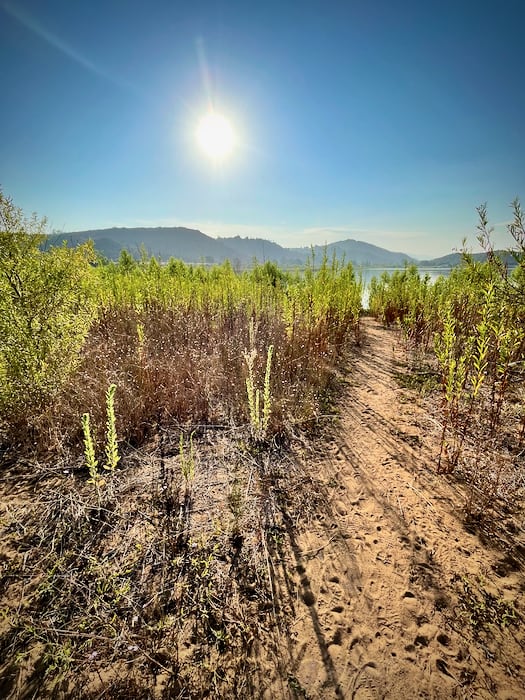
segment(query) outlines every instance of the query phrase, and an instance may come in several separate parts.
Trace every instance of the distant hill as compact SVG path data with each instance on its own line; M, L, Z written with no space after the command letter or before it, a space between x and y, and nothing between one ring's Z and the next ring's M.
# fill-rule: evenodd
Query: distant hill
M197 230L180 227L160 227L156 228L115 228L64 233L56 233L48 237L47 243L51 246L60 245L64 242L71 247L93 240L96 250L110 259L117 260L122 249L126 249L135 257L139 258L142 250L163 260L168 260L171 256L189 262L214 262L234 258L236 254L221 241L206 235Z
M420 261L417 263L419 267L440 268L449 268L454 267L460 264L462 260L462 255L458 252L429 260ZM493 252L509 267L513 267L516 266L516 261L512 254L505 250L497 250ZM470 255L473 260L481 262L485 261L487 257L487 253L475 253Z
M126 249L133 255L138 258L142 249L162 260L167 260L171 257L194 263L219 263L227 259L234 264L249 265L255 258L260 262L271 261L283 266L303 266L313 251L317 260L321 259L325 252L331 260L333 254L339 259L343 259L356 265L383 266L388 267L403 266L405 262L418 263L415 259L403 253L395 252L370 244L350 239L322 246L295 248L285 248L271 241L260 238L243 238L239 236L223 238L213 238L198 230L179 227L159 227L155 228L117 228L90 230L64 233L55 233L47 237L46 245L51 246L61 245L65 242L69 246L75 246L93 239L96 250L109 259L117 260L122 249Z
M349 239L321 246L286 248L266 239L233 237L213 238L198 230L181 227L159 227L155 228L112 228L53 234L47 237L46 246L56 246L65 243L69 246L76 246L91 239L99 253L111 260L118 260L121 250L125 249L139 259L142 250L165 261L172 257L186 262L213 264L229 260L235 265L248 266L256 259L260 262L271 261L286 267L303 266L313 252L316 260L320 261L325 253L330 260L335 255L337 259L352 262L355 266L384 267L403 267L406 263L431 268L451 268L461 263L462 255L456 252L442 257L421 261L401 252L394 252L365 242ZM494 251L510 268L516 264L511 254L506 251ZM482 261L486 259L486 253L474 253L472 259Z
M417 260L403 253L390 251L380 247L364 242L351 239L348 239L343 241L332 243L325 246L313 246L313 250L317 258L321 257L325 251L330 259L335 255L338 259L344 259L357 265L368 266L401 267L406 263L413 263L417 264ZM290 249L293 254L301 254L306 257L310 252L310 248L300 248L298 249Z
M241 238L239 235L234 237L220 238L216 239L224 244L235 253L235 259L239 261L243 264L249 264L255 259L261 262L269 260L282 264L303 264L305 259L301 257L294 261L294 255L290 255L290 249L285 248L271 241L260 238Z

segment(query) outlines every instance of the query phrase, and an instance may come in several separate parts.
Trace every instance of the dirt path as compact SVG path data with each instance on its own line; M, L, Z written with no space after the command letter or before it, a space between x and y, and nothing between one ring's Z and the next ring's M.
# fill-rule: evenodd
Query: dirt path
M296 586L296 618L291 630L289 686L292 697L365 699L372 698L525 698L525 632L510 619L514 609L523 611L524 578L517 563L500 551L484 547L476 535L467 533L461 521L462 493L435 474L437 424L415 392L400 389L393 374L403 363L404 355L395 333L387 331L370 319L365 319L366 343L351 370L339 428L326 456L304 458L304 468L324 503L323 511L294 537L291 526L288 531L292 553L287 569ZM282 681L266 691L265 698L282 697ZM278 580L283 593L286 576L285 565Z

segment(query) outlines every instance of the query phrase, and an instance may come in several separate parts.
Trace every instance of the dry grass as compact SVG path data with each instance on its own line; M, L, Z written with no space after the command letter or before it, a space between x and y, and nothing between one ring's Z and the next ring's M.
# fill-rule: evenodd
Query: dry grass
M5 442L45 459L50 454L68 455L71 449L78 451L82 443L81 416L89 411L99 450L103 447L105 418L105 392L110 384L116 384L115 407L119 439L133 446L140 446L158 427L220 425L224 427L243 426L250 422L245 382L247 371L244 354L250 346L249 329L253 316L249 309L242 306L226 312L219 309L189 310L155 307L140 311L127 308L104 313L92 327L84 345L78 366L67 385L40 411L26 412L21 419L4 425ZM254 374L259 387L263 387L267 350L270 345L274 346L271 380L271 413L269 421L269 438L281 440L315 420L321 409L322 402L333 381L335 371L348 355L352 342L354 326L333 333L325 320L311 326L300 318L295 318L293 334L288 333L281 315L270 311L258 315L256 322Z
M159 428L148 451L127 453L126 468L109 474L103 487L88 485L81 469L34 467L31 478L20 470L6 475L5 485L18 495L2 514L2 620L0 626L0 647L3 660L1 694L5 697L84 697L255 697L268 679L259 677L261 659L278 671L280 664L276 649L293 609L293 592L285 599L277 595L279 571L278 553L283 507L287 518L304 518L311 500L299 469L281 452L254 452L246 448L243 431L202 430L195 456L195 476L190 482L183 478L177 434Z

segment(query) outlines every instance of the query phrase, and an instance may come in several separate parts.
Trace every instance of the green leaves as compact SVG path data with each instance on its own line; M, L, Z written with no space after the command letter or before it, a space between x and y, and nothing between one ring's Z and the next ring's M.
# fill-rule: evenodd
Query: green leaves
M91 322L94 308L89 282L92 272L90 263L94 256L92 247L88 245L72 250L64 247L43 251L45 220L39 221L34 217L28 221L11 201L0 192L0 336L2 340L0 347L0 413L22 413L28 407L44 405L68 377L78 358L78 353Z
M96 460L94 443L91 431L90 421L90 417L89 413L84 413L81 420L84 439L84 449L85 463L90 475L90 481L97 484L98 476L97 470L98 462L97 458Z
M116 421L114 405L114 399L116 388L116 384L111 384L106 393L106 462L104 466L104 470L112 471L115 469L120 459L118 451L118 447L116 427Z
M250 421L250 426L253 438L258 441L262 441L266 439L268 431L272 405L271 386L270 382L271 376L271 370L274 346L270 345L267 351L267 355L262 400L262 411L261 408L261 394L260 389L256 387L254 376L254 363L257 356L257 352L253 346L251 351L244 354L246 364L248 371L248 375L246 378L246 384Z
M107 471L114 471L120 459L118 448L114 402L116 388L116 384L111 384L108 388L105 398L106 402L106 440L105 447L106 461L103 468ZM89 413L84 413L81 420L84 439L84 451L85 463L89 471L90 476L89 483L93 483L98 487L104 484L104 479L97 470L98 464L95 453L95 442L91 432L90 417Z

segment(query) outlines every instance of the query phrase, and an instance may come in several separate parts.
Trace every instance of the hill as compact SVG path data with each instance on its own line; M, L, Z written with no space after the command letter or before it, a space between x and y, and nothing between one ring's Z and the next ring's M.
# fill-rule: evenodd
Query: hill
M367 243L350 239L321 246L293 248L286 248L264 238L245 238L237 237L213 238L198 230L181 227L158 227L156 228L110 228L51 234L47 240L47 245L52 246L61 245L65 242L68 246L77 246L91 239L99 253L112 260L117 260L121 250L125 249L138 258L142 250L163 260L173 257L192 263L219 263L227 259L235 264L248 265L255 259L262 262L268 260L284 266L299 266L304 265L313 252L317 260L326 252L330 259L334 254L338 259L344 259L357 265L384 266L402 266L405 262L418 263L415 259L403 253L395 252Z
M403 267L406 263L431 268L450 268L461 264L462 254L458 252L432 259L418 260L402 252L396 252L362 241L348 239L323 246L317 245L309 247L287 248L264 238L243 238L239 236L232 237L214 238L198 230L183 227L129 228L100 229L63 233L55 233L47 237L47 246L67 245L75 246L93 239L96 250L108 259L117 260L122 249L139 258L143 249L149 255L153 255L162 260L167 260L172 257L190 263L214 264L229 260L235 265L248 266L256 259L260 262L271 261L285 267L303 266L313 253L317 261L326 253L330 260L333 256L351 262L356 266L371 267ZM509 252L499 249L495 253L510 267L515 266L515 260ZM473 253L472 258L478 262L486 259L486 253Z
M234 258L234 251L230 250L222 241L213 238L197 230L180 227L158 227L154 228L118 228L102 229L63 233L56 233L48 237L48 245L60 245L64 242L73 246L81 244L91 239L94 243L96 250L103 255L114 260L118 259L121 250L126 249L136 257L140 257L142 248L149 254L165 260L174 257L189 262L213 262Z
M352 239L348 239L343 241L332 243L325 246L313 246L313 250L317 258L323 255L325 250L330 259L334 255L339 259L343 258L358 265L367 266L380 266L391 267L402 266L406 263L417 263L417 260L403 253L390 251L386 249L364 242ZM310 252L310 248L291 249L306 256Z
M460 264L463 257L461 253L456 252L448 255L428 260L418 261L418 267L443 268L449 268L454 267ZM513 267L516 265L516 261L512 254L505 250L497 250L493 252L509 267ZM481 262L485 261L487 257L487 253L474 253L469 255L475 261Z

